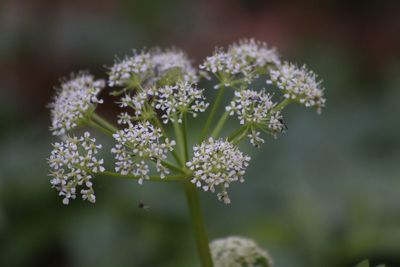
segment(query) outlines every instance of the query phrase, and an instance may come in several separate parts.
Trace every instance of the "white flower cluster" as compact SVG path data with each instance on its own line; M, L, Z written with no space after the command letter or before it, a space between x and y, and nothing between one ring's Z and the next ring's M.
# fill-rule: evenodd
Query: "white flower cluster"
M195 84L192 84L188 82L182 81L172 86L166 86L162 87L155 91L155 99L153 103L152 103L155 108L164 112L162 116L163 122L165 124L176 119L177 119L180 124L182 120L182 112L192 113L193 117L197 117L197 113L205 111L209 104L205 102L205 98L203 94L204 89L198 89Z
M280 59L278 54L275 48L269 48L265 42L256 41L253 39L244 39L230 46L229 52L237 57L241 58L243 61L247 62L248 65L263 68L267 67L269 65L276 66L280 64Z
M250 160L250 157L245 155L236 147L231 143L222 139L214 140L211 136L208 140L203 142L199 145L193 147L194 153L192 160L186 163L187 167L193 172L193 176L191 182L205 191L215 192L215 186L221 186L221 191L217 195L219 199L224 201L224 203L229 204L230 200L227 191L227 189L231 183L236 181L245 182L243 177Z
M127 57L121 61L114 64L110 69L108 83L109 87L122 86L128 84L130 79L134 79L138 82L147 79L151 72L150 54L145 52L138 53L134 51L134 55L130 57Z
M244 78L248 79L249 83L252 79L249 79L251 68L245 64L244 60L241 60L233 55L220 49L218 49L212 56L208 56L203 63L198 67L219 76L224 75L229 76L233 76L237 75L242 74ZM229 86L231 84L225 84L225 86ZM218 77L221 78L223 77Z
M268 48L267 43L258 42L252 39L244 39L230 46L226 52L221 49L217 49L213 55L206 58L204 62L200 65L200 69L210 72L217 76L224 83L223 86L231 86L241 79L250 84L258 76L260 69L266 69L270 65L274 66L280 64L279 57L275 49Z
M192 65L186 54L182 51L178 50L170 50L165 52L157 51L152 54L151 60L153 65L156 72L156 76L163 76L169 72L169 71L174 69L178 71L178 75L182 75L182 80L190 82L197 82L198 79L195 68Z
M215 267L272 267L273 262L271 257L268 252L263 249L259 247L257 243L250 239L239 237L232 236L222 239L216 239L210 243L210 247L213 260Z
M152 90L148 90L144 91L140 91L138 92L134 95L127 94L123 97L121 98L120 103L120 107L123 108L129 107L133 109L134 113L133 116L130 115L126 112L120 114L119 117L118 123L121 124L127 124L129 123L133 120L137 120L142 119L142 115L146 104L148 101L149 97L153 96L154 94Z
M296 101L302 104L307 107L315 107L320 114L321 108L325 106L326 99L323 96L323 90L320 86L321 81L317 81L317 77L315 73L309 70L304 66L300 68L293 64L286 62L280 66L276 69L270 70L270 81L266 82L275 84L278 88L284 91L284 97L287 99L291 99Z
M134 87L138 84L149 86L166 77L170 83L182 79L186 81L195 82L198 80L196 72L186 54L178 50L172 50L162 51L157 49L152 51L137 53L135 51L133 56L127 57L123 60L115 63L110 69L108 83L110 87L121 86L128 86L132 85Z
M113 136L117 143L111 151L111 153L115 154L116 164L115 170L123 175L133 175L139 177L139 184L142 184L144 180L149 179L150 166L149 166L148 161L152 161L156 163L156 169L162 179L170 171L163 165L162 161L166 159L168 152L173 150L176 141L165 139L165 143L161 143L160 140L162 136L161 130L155 127L148 122L140 122L134 125L130 123L128 128L121 130L115 134Z
M51 171L50 176L52 177L51 181L52 187L56 188L59 192L59 195L63 197L63 203L68 204L70 199L75 199L77 187L82 187L80 191L82 198L93 203L96 201L93 188L92 179L94 173L104 172L103 159L98 160L95 156L98 154L98 149L101 149L102 145L96 145L96 140L90 137L89 132L85 132L83 137L67 137L65 141L63 142L53 144L53 149L50 157L48 160Z
M282 116L279 111L275 111L274 108L277 105L271 100L271 96L265 92L265 90L258 91L248 90L242 90L240 91L235 91L235 96L233 100L226 109L231 116L236 114L240 122L240 124L249 126L251 132L248 136L252 144L257 147L262 143L265 143L263 139L259 137L260 133L257 131L258 129L271 134L276 137L276 135L284 130L284 126Z
M52 124L50 129L54 135L61 135L65 134L70 130L78 126L80 121L90 112L94 110L96 104L103 103L103 100L99 99L98 95L105 86L104 80L95 80L94 76L85 72L81 72L75 76L71 76L71 79L63 82L56 95L53 102L49 105L51 108L51 112Z

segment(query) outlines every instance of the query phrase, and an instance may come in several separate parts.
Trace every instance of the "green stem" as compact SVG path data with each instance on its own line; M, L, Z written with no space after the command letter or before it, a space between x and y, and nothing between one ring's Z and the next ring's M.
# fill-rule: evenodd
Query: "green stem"
M214 139L215 138L218 136L222 129L229 115L229 112L227 111L225 111L218 122L211 135Z
M245 128L240 135L233 139L232 140L231 142L235 145L237 145L246 135L248 131L248 127L245 127Z
M95 113L93 113L91 117L92 120L99 125L104 128L113 133L117 132L118 130L117 128L107 121L97 114Z
M185 172L180 168L169 162L165 161L161 161L162 164L170 169L182 174L186 174L186 172Z
M285 99L276 106L275 106L273 110L276 111L280 111L290 103L291 103L291 99L287 98Z
M243 126L239 128L228 137L228 141L232 141L239 135L248 127L244 125Z
M103 127L97 123L91 120L86 121L87 125L98 130L102 132L106 135L112 137L112 135L115 133Z
M213 267L213 263L209 247L209 243L205 228L204 219L203 219L201 207L199 197L195 185L194 185L188 181L184 183L184 184L187 201L189 207L192 225L194 230L198 251L200 258L202 267Z
M206 122L203 129L202 130L199 142L200 143L204 140L210 127L213 120L224 95L225 88L223 87L222 86L219 90L218 94L210 112L210 113Z
M173 124L175 135L177 140L177 144L179 148L180 152L180 158L184 158L185 157L185 153L184 138L181 129L180 125L179 127L178 119L175 115Z
M188 154L188 149L187 132L187 128L186 130L187 122L187 116L186 111L183 115L182 127L183 137L184 155L184 162L187 162L189 157Z
M181 181L185 178L184 177L183 175L169 175L171 176L167 176L163 179L160 178L160 176L150 176L150 180L153 181ZM105 172L100 173L101 175L115 177L126 179L131 179L136 180L140 179L140 177L133 175L123 175L118 173L107 171L103 171Z

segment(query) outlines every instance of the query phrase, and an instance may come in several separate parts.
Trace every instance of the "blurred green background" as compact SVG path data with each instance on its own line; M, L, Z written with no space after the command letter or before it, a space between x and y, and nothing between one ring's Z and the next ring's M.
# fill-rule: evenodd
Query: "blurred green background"
M140 187L136 182L97 177L95 187L98 202L94 205L78 200L65 207L49 184L46 162L54 139L49 132L49 112L46 108L60 77L81 69L88 69L102 77L116 55L122 56L134 48L158 46L165 47L175 46L186 50L197 64L217 46L223 46L244 37L254 37L277 47L284 58L306 64L324 80L328 102L320 117L314 111L293 105L285 111L288 132L276 140L269 139L261 149L255 150L245 144L242 148L253 157L244 184L233 186L231 196L233 203L227 206L217 201L214 194L201 193L210 239L233 235L242 235L255 239L271 253L277 267L348 267L367 257L374 263L384 262L389 266L400 266L400 22L399 1L300 1L295 4L286 1L238 0L205 1L163 0L122 1L106 0L97 1L83 0L4 1L0 2L0 266L61 266L70 267L97 266L184 267L199 266L184 195L179 184L146 184ZM137 208L139 200L151 207L146 211ZM105 115L114 113L114 109L103 109L99 112ZM198 130L199 124L189 126L194 135ZM98 139L108 144L99 134Z

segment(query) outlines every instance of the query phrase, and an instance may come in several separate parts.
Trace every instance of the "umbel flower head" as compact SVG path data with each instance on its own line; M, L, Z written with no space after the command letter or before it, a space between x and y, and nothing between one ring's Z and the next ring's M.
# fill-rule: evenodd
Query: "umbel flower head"
M321 108L325 106L326 99L323 96L323 90L320 86L321 82L317 81L317 77L315 73L309 70L304 66L300 68L293 64L286 62L280 66L276 69L272 69L270 72L270 80L267 82L275 85L284 92L284 97L291 100L295 101L307 107L315 107L318 113L321 113Z
M213 55L206 58L203 64L200 65L200 69L204 69L204 70L212 73L222 80L226 77L230 77L238 75L242 75L246 82L250 82L252 77L250 72L251 70L250 66L246 65L244 61L237 57L229 53L222 50L223 49L217 49ZM232 85L228 82L225 82L224 86L228 86Z
M150 89L149 90L137 92L135 95L127 94L121 98L119 104L121 108L131 108L133 111L133 115L130 115L126 112L121 113L119 116L118 124L127 124L133 121L146 120L146 111L145 109L150 97L154 96L154 92Z
M96 80L93 75L83 72L71 76L69 80L63 81L51 105L51 131L60 138L67 134L66 141L56 144L50 162L52 170L52 183L65 198L64 203L75 197L76 186L91 185L87 180L91 179L95 169L91 169L96 151L87 151L80 138L68 137L77 127L90 127L106 134L114 143L111 152L115 159L115 172L105 172L110 176L129 178L138 180L140 184L147 180L167 180L189 182L206 191L216 192L219 199L226 203L230 203L228 189L232 182L243 182L246 169L249 164L250 158L238 149L242 140L248 138L253 146L260 147L264 142L264 133L276 137L287 129L284 120L284 108L291 103L298 103L308 107L314 107L319 112L325 105L324 90L314 73L306 68L282 61L277 51L266 44L252 39L244 39L225 48L219 48L202 62L199 73L185 53L177 49L156 49L142 50L115 62L109 69L107 85L112 88L111 96L118 97L115 101L121 109L115 123L109 122L94 111L96 106L104 101L97 96L106 85L103 80ZM215 76L212 87L219 90L205 100L205 90L197 85L201 78L209 78ZM224 127L231 116L235 117L236 127L232 132ZM91 186L81 190L85 198L94 201ZM271 85L264 89L257 88L256 79L265 80ZM192 125L203 125L198 137L194 130L188 135L187 129L193 129ZM205 120L197 124L192 124L191 117ZM199 141L190 148L193 135ZM64 153L69 145L73 150L68 156ZM62 168L53 162L67 162ZM224 109L220 106L225 102L229 103ZM74 159L74 164L69 164L70 157ZM221 110L225 110L223 114L218 114ZM63 176L67 170L69 175ZM205 112L205 116L198 115Z
M70 199L76 199L77 188L81 188L80 192L83 198L93 203L97 200L94 194L92 179L94 174L101 172L104 172L103 159L98 160L96 157L98 151L103 146L95 144L96 140L90 137L90 132L85 132L83 137L66 137L65 141L54 143L50 158L48 160L51 169L50 176L52 177L51 182L52 186L59 191L59 195L63 197L63 203L68 204Z
M245 83L250 83L259 76L259 74L266 71L270 66L278 66L280 62L279 56L275 49L268 47L266 43L258 42L253 39L244 39L236 43L235 43L229 47L227 51L218 48L213 55L206 58L204 62L200 66L200 68L215 75L222 83L214 88L218 88L221 86L237 88L236 86Z
M95 80L94 76L86 72L81 72L76 75L71 75L71 79L63 81L59 89L58 90L53 102L49 105L51 108L51 112L52 124L50 129L54 135L62 135L66 133L79 125L81 121L91 112L95 109L96 105L103 102L103 100L99 99L98 95L105 86L104 80Z
M248 65L257 68L262 68L264 69L269 66L276 66L280 65L280 59L278 54L275 48L271 48L264 42L257 41L253 39L243 39L236 43L235 43L229 47L229 53L234 55L235 57L239 58Z
M178 81L181 80L192 82L196 82L198 79L196 72L186 54L179 50L174 49L163 51L159 49L155 49L147 52L145 51L138 53L134 50L133 55L117 62L110 68L108 85L111 87L120 86L130 88L146 87L158 84L161 85L173 84Z
M194 154L192 160L186 163L187 167L194 172L191 182L205 191L215 192L215 187L220 187L221 191L217 195L219 199L224 201L226 204L230 203L230 199L228 195L227 190L232 182L245 182L243 177L250 160L250 157L245 155L236 147L231 143L222 139L214 140L211 136L208 140L193 148Z
M150 166L147 161L151 161L155 162L157 171L162 179L170 171L164 166L162 161L167 158L167 153L173 150L173 146L175 145L175 141L166 139L164 143L161 142L162 134L160 129L156 128L148 122L144 123L140 122L135 125L129 123L129 127L119 131L113 135L117 143L111 151L111 153L115 154L116 164L115 170L123 175L133 175L139 177L139 183L142 184L144 180L149 179Z
M250 239L239 237L232 236L222 239L218 239L211 242L210 245L211 252L215 267L272 267L272 259L268 253L268 252L259 247L256 242Z
M257 147L265 141L260 137L259 138L260 132L258 130L268 133L276 137L276 135L284 130L283 118L279 111L275 110L276 104L271 100L271 96L265 92L265 90L258 91L248 90L243 90L239 91L235 91L235 96L230 104L226 109L229 113L229 115L235 115L236 113L241 125L248 125L250 132L249 136L251 144Z
M169 121L173 122L176 118L180 124L182 121L182 113L192 113L193 117L197 117L197 113L205 111L209 104L204 101L205 99L202 89L198 89L195 84L190 83L185 81L182 81L172 86L166 86L162 87L155 91L155 100L153 104L156 109L163 112L162 118L165 125Z
M164 51L157 49L152 53L151 60L155 71L155 75L158 76L158 79L166 78L168 83L177 81L181 79L188 82L197 82L198 79L195 68L192 66L191 62L185 53L182 51L175 49L168 50Z
M129 57L125 57L124 59L117 62L110 68L108 83L109 87L120 86L127 86L131 82L139 82L148 78L152 73L152 68L150 60L150 54L145 52L138 53L134 51L134 55Z

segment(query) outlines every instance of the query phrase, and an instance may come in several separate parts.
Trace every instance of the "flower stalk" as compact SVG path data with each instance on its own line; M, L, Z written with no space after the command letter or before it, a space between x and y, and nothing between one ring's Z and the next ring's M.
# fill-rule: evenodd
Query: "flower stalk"
M195 235L195 237L202 267L213 267L213 263L209 247L209 242L204 222L203 215L201 208L200 200L195 186L188 181L184 183L184 187L192 224Z

